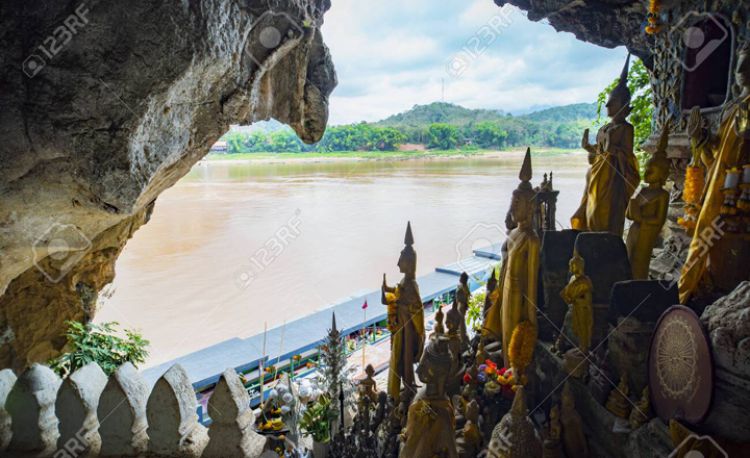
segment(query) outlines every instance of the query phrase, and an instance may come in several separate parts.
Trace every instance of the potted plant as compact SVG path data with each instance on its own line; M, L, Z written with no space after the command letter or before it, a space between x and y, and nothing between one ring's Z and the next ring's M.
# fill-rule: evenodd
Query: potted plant
M327 395L321 395L316 401L308 405L301 418L300 423L300 428L305 436L311 436L313 440L313 454L315 458L326 458L328 451L331 433L331 425L336 415L336 413L330 399Z

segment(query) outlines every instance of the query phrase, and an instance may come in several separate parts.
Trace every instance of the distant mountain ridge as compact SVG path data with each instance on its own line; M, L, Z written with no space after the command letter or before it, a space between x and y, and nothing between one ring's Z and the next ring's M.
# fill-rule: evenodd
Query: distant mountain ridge
M427 105L416 105L409 110L388 117L372 124L392 127L409 126L413 127L428 125L434 123L444 123L463 126L484 121L503 121L509 118L522 119L539 122L548 121L558 122L591 121L597 119L597 103L581 103L541 109L521 116L514 116L499 109L469 109L462 106L444 102L435 102Z

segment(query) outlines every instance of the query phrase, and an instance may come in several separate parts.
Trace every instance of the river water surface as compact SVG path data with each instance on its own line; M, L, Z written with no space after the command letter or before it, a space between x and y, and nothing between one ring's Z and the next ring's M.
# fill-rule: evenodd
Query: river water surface
M500 240L512 190L517 186L522 154L508 153L501 157L391 161L361 161L262 163L258 162L200 161L186 177L158 198L151 221L136 233L117 262L111 297L102 299L96 322L117 321L124 327L138 329L151 343L148 367L233 337L246 337L304 316L360 292L378 289L384 272L392 284L399 280L396 264L403 242L406 221L411 220L418 257L418 275L429 273L436 267L470 255L472 249ZM559 190L557 219L564 227L577 207L584 187L587 162L584 153L534 158L534 185L541 183L543 172L554 171L554 187ZM381 304L370 304L372 313L381 312Z

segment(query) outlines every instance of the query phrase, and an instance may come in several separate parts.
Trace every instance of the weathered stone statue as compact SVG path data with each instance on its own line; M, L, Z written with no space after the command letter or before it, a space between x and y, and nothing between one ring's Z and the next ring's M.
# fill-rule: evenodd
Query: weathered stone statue
M656 151L652 157L647 161L645 169L644 180L648 185L644 187L631 199L626 212L627 218L633 221L628 232L626 245L634 279L648 279L652 251L656 244L663 226L666 221L669 204L669 192L663 189L669 175L670 163L666 155L669 137L669 122L664 128Z
M478 425L479 419L479 406L475 399L466 404L465 413L465 423L457 439L458 454L460 458L473 458L477 456L482 446L482 435Z
M560 414L559 405L556 404L551 407L549 415L549 422L546 434L543 444L543 458L562 458L562 428L560 422Z
M513 331L523 321L527 321L534 327L535 333L538 333L537 324L536 305L539 264L540 241L532 226L535 198L535 194L530 183L532 176L531 153L528 148L519 176L521 182L513 194L510 209L510 214L516 226L508 235L508 251L507 262L502 280L501 302L502 306L502 342L504 365L509 368L508 349Z
M368 398L371 404L371 405L375 405L378 400L377 384L373 377L374 377L375 371L372 365L368 364L365 369L366 377L359 382L359 389L360 399Z
M524 386L517 386L510 412L503 417L493 430L488 449L487 457L500 458L539 458L542 454L542 444L533 423L528 416L529 414L526 404Z
M437 457L458 458L455 439L454 418L453 406L446 393L445 386L452 364L451 357L448 347L447 339L440 338L430 339L424 351L417 368L418 377L425 385L418 392L408 410L406 429L403 435L404 445L399 456L403 458L430 458Z
M743 138L748 133L742 124L746 121L750 102L750 44L746 44L739 50L735 78L742 89L737 99L725 110L726 114L719 129L719 146L714 157L714 161L706 178L705 194L686 261L679 282L680 302L684 304L697 292L707 271L712 250L705 249L709 237L712 243L721 236L716 234L715 228L724 200L723 189L728 168L741 166ZM726 252L720 255L727 256Z
M561 296L565 302L569 305L572 319L572 325L573 331L578 340L578 349L585 354L590 349L592 336L593 324L593 318L592 295L593 285L591 279L585 275L585 261L575 250L573 256L569 262L569 268L572 276L569 282L561 292Z
M434 337L445 334L445 330L443 322L444 320L444 315L441 307L440 306L435 314L435 324L432 333L430 337Z
M459 309L458 300L454 300L452 307L447 311L445 322L447 330L445 335L450 353L451 357L451 365L450 374L446 383L447 391L450 396L458 394L460 390L461 382L466 367L461 363L461 356L465 348L460 329L461 323L465 323Z
M612 121L599 129L594 146L589 141L589 129L584 132L582 146L593 160L589 173L584 197L580 206L571 219L572 228L585 231L607 231L620 236L623 234L626 208L630 197L640 182L637 159L634 154L634 128L626 119L630 112L631 95L628 85L629 55L619 82L612 92L606 105L608 115Z
M391 355L389 369L388 393L397 401L400 397L401 379L408 389L414 390L414 364L421 357L425 339L424 312L418 285L416 281L416 265L417 257L413 247L414 241L410 224L408 222L405 237L405 247L402 251L398 263L399 271L405 275L396 287L388 287L384 274L382 288L382 302L388 306L389 320L389 329L392 334L391 339Z
M566 457L589 458L589 447L583 429L582 420L575 407L575 400L571 390L570 385L567 381L564 386L561 398L561 410L560 415L562 427L563 446Z

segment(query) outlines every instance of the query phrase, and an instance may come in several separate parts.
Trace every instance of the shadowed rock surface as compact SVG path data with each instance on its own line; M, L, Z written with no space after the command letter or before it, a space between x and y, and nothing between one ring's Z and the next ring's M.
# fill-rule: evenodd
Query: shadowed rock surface
M0 3L0 183L0 367L22 368L55 355L64 344L64 320L88 321L94 316L97 292L114 278L114 264L128 238L149 219L156 197L188 172L232 123L247 124L272 117L291 126L305 142L315 142L323 135L328 115L328 96L337 83L333 65L319 29L330 0L215 0L168 2L137 0L127 2L87 1L30 2L11 0Z

